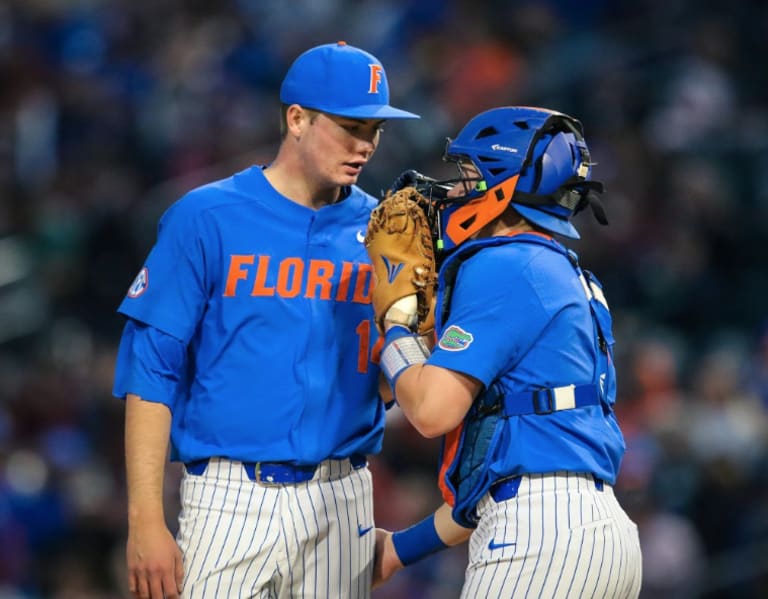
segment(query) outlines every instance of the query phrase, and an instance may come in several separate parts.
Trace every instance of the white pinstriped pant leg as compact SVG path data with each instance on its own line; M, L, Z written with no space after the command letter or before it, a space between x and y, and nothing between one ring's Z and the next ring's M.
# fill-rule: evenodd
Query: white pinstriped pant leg
M602 491L596 489L592 476L566 473L524 476L516 497L497 504L489 495L482 499L478 507L480 523L470 539L468 565L461 599L487 598L542 599L635 599L639 596L641 581L641 557L637 528L618 503L611 487L607 484Z
M251 481L240 463L221 459L212 459L203 475L184 475L181 485L182 510L179 519L178 541L184 557L185 576L182 595L183 599L230 598L285 599L295 597L330 597L367 599L370 595L374 545L372 489L371 473L367 468L353 469L347 461L326 461L321 464L313 480L298 484L266 485Z
M284 583L277 599L302 598L316 598L365 599L370 598L375 540L371 473L366 467L341 473L339 462L328 462L319 467L328 470L319 479L289 487L285 526L288 554L292 556L289 571L283 573Z
M230 597L248 597L253 586L260 588L270 586L277 561L285 558L279 546L279 495L277 487L264 487L250 482L240 462L212 459L203 475L184 475L181 484L181 509L177 539L183 554L184 570L183 597L190 599L215 596ZM260 567L248 568L257 561ZM269 593L256 596L267 598Z

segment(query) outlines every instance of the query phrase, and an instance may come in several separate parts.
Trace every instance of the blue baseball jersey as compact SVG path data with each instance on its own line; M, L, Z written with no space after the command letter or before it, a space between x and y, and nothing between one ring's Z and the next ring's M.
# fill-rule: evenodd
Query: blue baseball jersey
M284 461L300 464L316 464L323 460L380 451L385 411L377 394L378 366L372 360L377 339L371 306L372 269L363 243L368 217L377 200L353 186L343 200L313 211L282 196L268 183L260 167L253 166L233 176L192 190L168 209L160 221L157 241L119 308L120 313L178 341L185 349L166 385L154 385L142 371L162 372L167 365L136 366L144 360L159 360L145 355L134 358L122 347L141 331L136 326L126 329L117 361L114 394L119 397L146 389L157 389L157 396L142 398L166 404L172 410L172 458L186 462L216 456L245 461ZM146 341L133 347L151 347L154 341Z
M595 326L583 282L563 251L554 249L558 242L539 234L523 234L516 240L485 247L460 264L450 302L450 309L445 322L437 315L439 339L427 363L470 375L488 387L494 382L505 396L537 389L594 383L598 366ZM610 483L614 483L625 447L613 410L606 412L601 404L576 409L558 411L546 415L530 414L513 416L508 419L504 444L488 466L497 478L521 474L563 471L592 473ZM443 273L451 267L452 256L441 267L440 294L444 293ZM463 244L462 252L488 241L481 240ZM538 238L539 243L524 242L526 238ZM445 441L450 445L458 430ZM442 294L437 305L442 305Z

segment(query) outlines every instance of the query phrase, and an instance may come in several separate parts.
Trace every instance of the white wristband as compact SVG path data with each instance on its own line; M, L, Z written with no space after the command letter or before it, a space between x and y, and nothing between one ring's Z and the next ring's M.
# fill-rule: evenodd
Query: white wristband
M408 367L425 362L431 353L420 336L402 330L403 334L393 339L387 343L382 351L380 365L393 390L398 377ZM392 328L386 336L391 337Z

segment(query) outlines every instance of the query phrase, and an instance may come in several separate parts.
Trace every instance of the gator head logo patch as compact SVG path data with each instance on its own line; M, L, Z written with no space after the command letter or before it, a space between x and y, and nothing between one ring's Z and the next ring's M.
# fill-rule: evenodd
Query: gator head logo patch
M452 325L444 331L438 345L441 349L449 351L461 351L465 349L471 344L474 339L473 335L465 331L458 326Z

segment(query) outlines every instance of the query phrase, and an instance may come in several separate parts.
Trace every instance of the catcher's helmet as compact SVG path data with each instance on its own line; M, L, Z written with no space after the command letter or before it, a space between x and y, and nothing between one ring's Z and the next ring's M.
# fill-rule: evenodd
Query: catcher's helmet
M437 249L449 250L465 241L487 224L502 214L510 203L528 221L550 232L578 240L579 235L569 219L589 203L599 223L607 223L597 195L604 190L602 183L590 180L592 163L579 121L567 115L546 109L529 107L502 107L483 112L472 119L455 138L448 140L443 160L459 163L460 178L436 182L423 191L431 196L434 233L438 236ZM466 193L459 197L446 197L446 190L456 183L465 184ZM461 165L471 163L479 174L475 177L468 177Z

